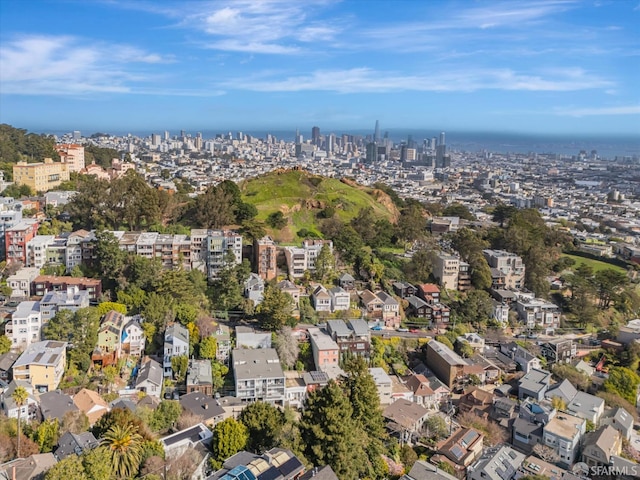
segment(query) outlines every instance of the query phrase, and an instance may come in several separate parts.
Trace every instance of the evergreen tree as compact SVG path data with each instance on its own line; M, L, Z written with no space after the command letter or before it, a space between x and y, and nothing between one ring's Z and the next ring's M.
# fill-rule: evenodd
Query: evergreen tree
M339 478L352 479L358 478L367 473L367 454L365 450L366 440L364 433L357 422L352 419L353 409L348 398L338 384L332 380L322 389L314 391L308 398L302 416L300 427L303 441L306 446L306 458L314 464L321 465L329 464Z
M282 412L277 408L265 402L254 402L247 406L240 414L239 419L247 428L248 434L247 449L256 453L262 453L272 448L277 445L277 441L284 425L284 417Z
M81 458L76 455L69 455L57 463L50 469L47 472L45 476L45 480L89 480L82 462Z
M224 460L244 449L248 440L248 431L244 424L232 418L228 418L217 424L213 427L212 450L212 454L211 463L213 468L218 469Z

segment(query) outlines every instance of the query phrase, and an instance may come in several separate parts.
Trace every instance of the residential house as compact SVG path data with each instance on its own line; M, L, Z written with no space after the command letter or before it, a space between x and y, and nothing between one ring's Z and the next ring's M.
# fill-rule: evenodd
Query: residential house
M124 325L121 334L121 349L126 354L134 356L140 356L143 354L146 342L146 338L141 323L143 318L138 315L131 317L125 317Z
M7 285L12 291L10 295L13 298L27 298L34 294L34 290L32 288L32 283L40 274L40 268L34 268L24 267L19 270L13 275L7 276Z
M368 358L370 351L370 332L367 324L364 320L354 319L345 323L343 320L329 320L327 323L327 332L339 346L341 354L349 353L359 355Z
M283 292L289 295L292 299L292 303L294 308L298 308L301 294L299 287L292 282L288 280L284 280L277 283L276 286L278 288Z
M74 403L72 397L63 393L59 390L54 390L41 394L39 397L39 403L41 415L43 420L56 419L61 423L66 413L79 410Z
M227 365L230 355L231 351L231 338L230 334L229 329L226 325L221 325L219 324L216 331L213 335L216 339L217 342L216 359L217 360Z
M612 462L612 457L620 455L622 448L622 437L619 431L609 425L605 425L596 430L585 435L582 454L582 461L589 466L604 465L610 465Z
M459 264L458 279L458 290L464 292L470 290L472 287L471 268L470 264L461 260Z
M26 244L26 266L42 269L47 262L47 250L54 242L56 237L53 235L36 235Z
M547 361L548 366L557 363L566 363L572 361L576 354L576 344L570 339L559 338L543 342L540 346L541 348L541 353Z
M325 287L321 285L317 285L313 290L311 296L314 308L318 312L331 312L331 296L328 291Z
M418 460L414 464L409 473L402 476L399 480L457 480L459 478L441 469L437 466L422 460Z
M81 292L87 292L91 304L97 303L102 294L102 287L101 280L97 279L82 277L61 276L39 275L32 279L32 290L36 296L43 296L48 292L67 292L69 288L76 288Z
M350 308L350 294L346 290L341 287L334 287L329 289L329 294L331 297L331 312L342 311L348 311Z
M494 401L494 394L479 387L472 387L462 395L459 400L458 407L460 412L472 412L477 415L483 417L487 417L491 408L492 408Z
M188 368L186 378L186 389L187 393L195 392L199 392L205 395L213 395L213 382L211 360L203 360L189 359Z
M262 301L264 297L264 292L265 286L263 278L257 274L251 273L247 279L244 284L244 297L252 301L255 306L259 305Z
M164 336L163 368L164 376L167 377L172 377L173 373L172 370L171 359L176 356L189 356L189 332L186 327L178 323L172 323L166 328Z
M36 235L39 223L36 219L24 219L10 227L6 228L4 232L5 240L5 257L7 264L18 264L27 265L28 256L27 245Z
M550 385L551 373L545 370L539 369L532 369L519 380L518 387L519 387L518 398L522 400L527 397L529 397L535 400L539 401L543 399Z
M146 359L141 365L136 378L135 384L135 388L148 395L160 399L163 385L163 370L161 365L153 359Z
M252 349L271 348L271 341L272 337L270 332L262 331L244 326L236 326L236 348L247 348Z
M351 291L355 289L355 280L353 276L348 273L342 273L338 278L337 283L338 281L338 286L342 288L347 291Z
M383 291L378 291L376 295L382 303L382 319L386 326L392 328L398 328L400 325L400 303L392 296Z
M0 385L3 382L8 384L11 379L11 370L15 362L19 357L21 353L15 352L10 351L0 355Z
M457 337L456 340L459 344L465 344L470 346L474 351L474 352L483 351L485 346L485 339L476 333L474 332L469 332Z
M233 349L232 356L236 396L246 402L261 401L283 406L285 398L285 376L275 349L264 348L255 350L245 349Z
M39 398L32 385L28 382L21 380L12 380L6 388L0 392L0 401L2 409L7 418L17 418L20 411L20 418L29 421L39 418ZM15 402L12 395L17 387L24 387L28 395L26 402L20 408Z
M359 293L359 298L362 305L365 310L365 314L369 317L373 319L382 320L383 304L381 299L375 294L369 290L365 290Z
M325 331L318 328L309 328L308 331L315 365L317 369L321 371L330 366L338 366L340 357L340 348L337 343L333 340L332 336Z
M379 396L381 405L387 405L392 403L392 381L388 374L382 368L378 367L369 368L369 372L373 379L377 389Z
M549 478L549 480L577 480L576 476L559 467L558 466L547 462L533 455L528 455L521 464L518 470L518 478L529 476L535 476L537 475Z
M73 401L77 408L86 415L91 425L95 424L99 419L109 411L109 405L97 392L84 388L73 396Z
M443 344L434 339L427 343L426 352L426 363L428 368L432 370L439 379L450 389L457 379L464 376L464 367L468 366L468 362L463 359L459 355Z
M177 458L183 455L187 450L197 450L210 448L211 441L213 434L210 428L202 423L190 427L179 431L158 440L162 445L165 452L165 457L169 459ZM205 478L203 475L197 478Z
M545 300L537 298L528 298L521 296L516 302L516 309L519 319L528 329L541 328L547 334L551 334L560 324L560 310L558 306Z
M33 454L29 457L16 459L0 465L0 480L44 480L46 473L58 462L52 453Z
M417 294L417 290L415 286L407 282L394 282L392 285L395 294L402 299L406 299Z
M82 264L83 257L82 254L82 242L91 238L95 234L83 229L70 233L67 238L65 254L65 260L66 272L69 273L73 270L73 268Z
M560 382L551 385L547 392L545 394L545 398L551 401L554 398L558 398L564 402L567 406L571 402L578 392L578 391L569 380L565 379Z
M400 437L401 442L411 443L421 435L424 424L429 415L429 411L416 403L403 399L398 399L384 409L383 416L387 421L387 428L392 432Z
M413 392L413 401L422 406L428 409L437 410L439 407L440 403L434 391L431 387L429 380L422 374L413 374L404 378L405 385Z
M91 432L83 432L76 434L69 432L65 432L58 441L54 454L58 461L59 461L71 455L77 455L79 456L99 446L99 442Z
M311 470L303 474L299 479L300 480L339 480L339 479L329 464L324 466L319 468L315 467Z
M533 369L540 369L541 367L540 359L519 345L513 342L500 344L500 352L514 360L521 370L527 373Z
M69 286L66 291L51 291L46 293L40 301L40 309L43 323L47 323L50 319L54 317L57 312L64 309L72 311L76 311L90 306L90 296L88 291L81 291L78 286Z
M551 419L548 423L543 426L543 443L556 451L560 458L559 463L567 467L572 465L576 459L580 446L581 441L586 431L586 420L582 418L571 415L565 412L560 412Z
M12 313L11 318L5 325L5 336L12 342L11 349L15 351L22 351L34 342L38 342L41 336L42 318L39 302L33 301L24 301L17 305L16 310Z
M467 470L467 480L512 480L516 475L518 468L525 458L525 455L515 450L511 447L507 445L498 445L484 451L481 457L471 466Z
M605 401L601 398L582 391L578 391L574 397L567 405L566 411L571 414L584 419L591 421L594 425L598 424L601 417L604 413Z
M492 301L493 308L492 309L492 318L498 322L504 327L508 325L509 321L509 314L510 310L509 305L495 301Z
M406 311L407 318L415 318L430 319L431 315L431 309L427 303L427 302L416 296L410 296L406 298L408 305Z
M621 407L616 408L612 408L605 412L600 421L600 426L609 425L618 431L624 439L629 440L631 439L631 433L633 432L634 424L634 420L630 413Z
M430 283L418 285L416 289L416 295L423 300L428 303L440 303L440 288L437 284Z
M489 411L489 418L497 423L502 427L509 430L511 429L511 422L515 419L517 402L509 398L494 398L494 402Z
M307 398L308 392L307 385L305 381L306 376L312 376L319 373L324 376L327 376L322 372L307 372L303 373L295 370L284 371L285 377L285 405L297 409L302 409Z
M431 458L431 462L436 464L442 461L451 465L458 475L464 474L466 468L479 458L483 451L483 447L484 435L477 430L472 428L462 427L455 432L449 437L438 443L437 447L437 454Z
M14 364L12 368L12 375L14 380L23 380L27 381L32 385L34 389L41 393L54 390L58 387L64 373L66 366L66 343L57 341L43 341L30 344Z
M479 353L477 353L472 356L466 359L470 365L476 365L481 367L483 372L480 377L484 379L484 383L494 384L500 381L501 376L503 373L502 369L491 360Z
M198 391L194 391L180 397L179 402L185 412L188 412L200 418L202 423L208 426L213 426L224 418L224 410L212 396Z
M103 366L113 363L117 360L121 353L121 335L125 320L125 316L117 311L113 310L103 316L98 334L98 341L92 359L95 362L102 363Z
M431 327L439 330L443 330L447 328L450 322L450 317L451 313L449 307L443 304L439 303L434 303L432 304L428 304L427 309L428 313L426 318L429 318L431 322Z
M298 480L305 471L304 464L289 450L278 448L273 448L262 455L260 455L244 451L239 452L224 461L222 468L212 474L206 480L267 480L271 479L284 480Z

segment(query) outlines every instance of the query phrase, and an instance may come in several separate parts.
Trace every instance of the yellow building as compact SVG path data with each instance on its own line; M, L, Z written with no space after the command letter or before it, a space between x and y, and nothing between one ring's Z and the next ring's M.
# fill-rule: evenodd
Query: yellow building
M69 166L67 163L55 162L50 158L45 158L43 163L33 163L19 162L13 166L13 174L14 182L18 185L26 185L36 192L44 192L55 188L59 186L61 182L69 180Z
M59 384L63 376L66 366L66 343L57 341L44 341L31 344L21 355L12 367L14 380L23 380L31 383L34 389L42 393L55 390Z

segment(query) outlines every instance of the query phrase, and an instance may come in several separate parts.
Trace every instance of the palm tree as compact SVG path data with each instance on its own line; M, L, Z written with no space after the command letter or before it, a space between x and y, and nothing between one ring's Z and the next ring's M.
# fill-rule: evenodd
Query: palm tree
M114 475L120 479L125 479L134 477L138 470L141 461L142 445L143 438L137 431L136 427L132 425L120 426L122 425L114 425L105 434L101 442L102 447L106 449L110 457Z
M20 449L21 427L21 412L22 408L27 401L29 395L25 387L21 386L17 386L11 395L11 397L15 403L18 408L17 437L17 458L20 458Z

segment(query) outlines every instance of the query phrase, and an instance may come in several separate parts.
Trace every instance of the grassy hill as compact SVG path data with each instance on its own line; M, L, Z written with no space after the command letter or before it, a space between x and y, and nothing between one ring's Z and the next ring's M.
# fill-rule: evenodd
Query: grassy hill
M341 180L314 175L302 170L278 170L261 176L243 181L239 184L243 201L255 205L259 213L257 219L263 221L272 213L281 211L288 220L288 224L284 229L277 231L268 228L268 233L281 243L297 243L300 239L297 234L302 228L319 234L320 214L328 206L335 209L335 215L345 222L356 216L361 208L371 207L377 216L388 219L393 222L397 219L398 211L388 195L380 190L362 186L346 179Z

